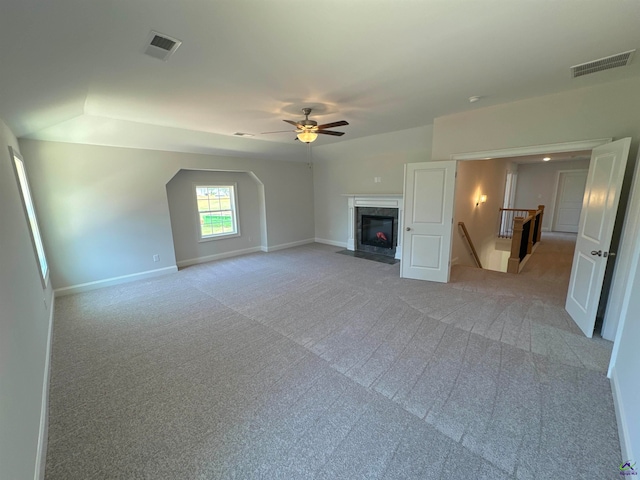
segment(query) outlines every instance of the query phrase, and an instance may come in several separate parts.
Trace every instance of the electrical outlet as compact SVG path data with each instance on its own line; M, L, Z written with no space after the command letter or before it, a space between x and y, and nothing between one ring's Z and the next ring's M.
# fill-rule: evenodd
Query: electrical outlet
M374 183L381 183L382 179L382 177L374 177Z
M250 242L252 241L252 237L250 235L248 238L249 243Z
M153 255L153 261L155 262L159 262L160 260L160 256L158 254L154 254L156 255Z

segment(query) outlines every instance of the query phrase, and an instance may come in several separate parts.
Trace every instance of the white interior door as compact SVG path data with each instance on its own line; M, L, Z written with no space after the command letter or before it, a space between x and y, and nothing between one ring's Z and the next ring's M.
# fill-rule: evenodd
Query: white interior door
M576 170L574 171L564 171L559 173L554 219L552 227L553 231L574 233L578 232L579 223L587 177L588 170Z
M456 161L441 161L409 164L405 165L403 240L401 270L401 277L440 282L448 282L449 278L455 185Z
M603 281L610 243L618 205L621 187L630 146L630 138L626 138L593 149L583 200L568 292L565 307L567 311L588 338L592 337L597 309Z

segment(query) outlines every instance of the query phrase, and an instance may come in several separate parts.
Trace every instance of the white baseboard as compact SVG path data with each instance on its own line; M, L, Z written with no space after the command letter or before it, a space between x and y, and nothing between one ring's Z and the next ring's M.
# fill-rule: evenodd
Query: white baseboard
M610 380L612 392L613 400L617 423L620 446L622 457L621 462L629 460L634 460L631 449L631 444L627 424L627 419L621 399L621 393L619 389L619 383L617 377L615 366L611 372Z
M299 246L314 243L315 239L312 238L299 241L282 244L271 246L266 247L262 247L262 251L267 252L272 252Z
M244 249L237 250L215 254L197 258L179 261L177 262L177 266L180 268L198 264L206 263L217 260L258 252L262 250L262 247L252 247Z
M347 249L347 243L345 242L341 242L320 238L317 237L313 240L317 243L319 243L334 246L343 248Z
M173 266L142 272L91 282L61 288L54 290L55 296L61 296L83 292L134 281L140 280L177 272L177 266Z
M48 404L49 396L50 366L53 320L55 297L52 293L50 300L50 313L48 321L48 329L46 346L41 405L39 432L35 467L34 480L43 480L45 477L45 473L48 433Z

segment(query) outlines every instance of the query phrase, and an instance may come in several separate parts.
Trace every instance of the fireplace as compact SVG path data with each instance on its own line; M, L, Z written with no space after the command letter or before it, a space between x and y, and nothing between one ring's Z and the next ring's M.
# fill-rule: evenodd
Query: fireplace
M398 209L394 208L380 207L356 207L355 241L354 250L364 252L388 256L395 257L397 248L398 230Z
M348 198L349 218L347 246L347 250L352 251L382 255L401 260L402 238L401 234L402 226L403 199L402 194L368 194L364 195L350 194L345 194Z
M395 246L394 241L394 226L395 220L393 216L369 215L361 215L361 244L375 247L391 249Z

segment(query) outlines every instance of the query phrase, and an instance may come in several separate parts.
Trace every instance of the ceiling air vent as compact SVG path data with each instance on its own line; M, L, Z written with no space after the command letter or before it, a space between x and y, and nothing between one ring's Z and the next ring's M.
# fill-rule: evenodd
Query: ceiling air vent
M605 70L629 65L632 59L635 49L629 51L585 63L578 65L572 66L571 69L572 78L575 78Z
M147 39L145 52L144 53L158 59L166 61L177 49L181 45L181 41L164 34L153 31L152 30Z
M255 135L253 134L241 132L237 132L233 134L234 136L245 137L252 137Z

